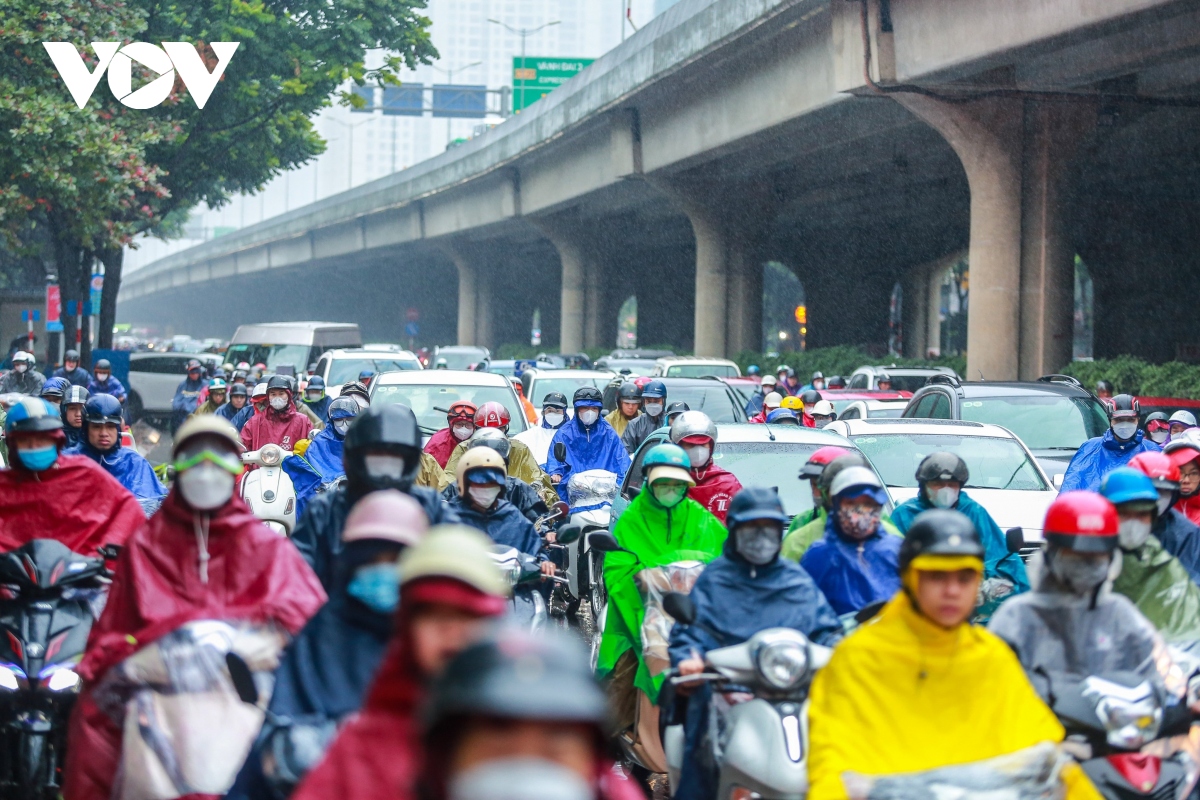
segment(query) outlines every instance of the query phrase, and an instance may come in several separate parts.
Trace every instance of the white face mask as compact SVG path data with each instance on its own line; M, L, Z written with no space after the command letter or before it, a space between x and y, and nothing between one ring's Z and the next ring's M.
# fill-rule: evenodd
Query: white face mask
M283 410L287 405L288 401L286 397L277 397L269 398L269 403L272 408L277 411Z
M580 421L585 427L589 427L597 421L599 417L599 412L593 408L588 408L579 411L578 416Z
M554 428L561 426L565 420L565 414L561 412L552 412L546 411L543 417L547 425Z
M452 779L448 788L448 800L593 800L597 796L590 785L576 772L551 761L538 758L526 757L522 758L504 758L485 762L469 768Z
M1133 438L1137 430L1137 425L1136 421L1130 421L1128 422L1113 422L1112 427L1113 433L1116 438L1122 441L1127 441Z
M381 454L365 455L364 460L367 473L373 479L385 479L398 480L402 478L405 470L405 462L403 458L395 455Z
M645 413L653 418L661 415L664 407L662 403L646 403L644 406Z
M1169 434L1169 431L1162 429L1149 433L1149 438L1154 442L1158 444L1165 442Z
M710 459L712 450L710 446L706 445L685 445L684 449L688 456L690 464L694 468L698 468L702 467L708 463Z
M931 504L937 508L942 509L949 509L954 507L957 503L959 496L959 489L952 487L943 487L933 492L928 492L928 498Z
M344 437L348 431L351 421L347 419L348 420L335 420L332 424L336 434L341 437Z
M452 436L459 441L463 441L469 438L473 434L475 429L473 425L460 424L456 424L451 427Z
M1088 558L1069 551L1059 551L1050 562L1050 569L1053 575L1069 590L1079 595L1086 595L1093 591L1110 576L1111 561L1107 559Z
M476 486L468 487L468 494L473 502L479 507L486 509L491 507L501 492L501 487Z
M1146 543L1150 535L1151 529L1151 524L1141 520L1129 519L1120 522L1118 530L1118 543L1121 548L1127 550L1136 550Z
M229 501L233 493L235 478L231 473L211 463L203 462L180 473L177 478L177 484L184 501L195 510L210 511L222 506Z
M102 383L106 382L109 377L108 373L97 372L95 375L97 382Z
M19 363L14 365L14 369L18 374L26 372L28 366L24 363Z

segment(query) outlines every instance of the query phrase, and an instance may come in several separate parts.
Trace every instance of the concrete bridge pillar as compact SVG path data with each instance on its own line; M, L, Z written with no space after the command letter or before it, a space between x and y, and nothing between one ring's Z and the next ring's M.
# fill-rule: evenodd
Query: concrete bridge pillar
M729 251L727 352L731 358L744 351L762 352L763 262L761 241L751 241L738 237L731 240Z
M582 231L576 221L568 223L531 219L534 225L545 234L558 252L561 267L560 334L559 340L560 352L578 352L586 346L589 310L594 315L594 297L589 297L592 288L588 282L595 269L589 269L588 244Z
M1070 360L1071 338L1060 338L1059 331L1071 331L1069 299L1064 307L1061 287L1070 286L1071 248L1065 242L1061 185L1074 149L1096 112L1087 105L1063 104L1057 107L1011 97L996 97L963 103L951 103L922 95L897 94L895 99L944 136L959 157L967 177L971 199L969 256L971 305L968 321L968 372L992 380L1030 379L1063 366Z
M465 250L453 244L448 244L442 247L443 252L450 258L456 268L458 276L458 308L456 341L458 345L476 345L478 336L477 321L479 301L478 283L479 279L478 266L475 260L471 258Z
M696 247L696 275L694 321L694 351L697 356L722 357L727 356L727 303L728 297L727 238L717 214L707 209L695 207L687 210L694 232Z
M928 335L929 293L927 289L930 273L929 264L923 264L907 270L902 279L902 315L904 355L913 358L924 358L928 347Z

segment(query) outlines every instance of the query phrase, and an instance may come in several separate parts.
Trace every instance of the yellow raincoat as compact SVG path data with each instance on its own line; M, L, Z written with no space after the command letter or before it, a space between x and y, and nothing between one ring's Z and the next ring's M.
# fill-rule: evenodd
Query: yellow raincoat
M444 472L435 458L427 453L421 453L419 470L415 480L415 485L426 487L440 492L448 484Z
M508 475L519 479L531 485L548 506L552 505L560 499L549 477L542 471L528 446L519 440L510 438L510 452L507 469ZM447 462L441 486L442 490L456 480L456 469L459 460L465 452L470 440L458 444L452 452Z
M621 411L619 406L603 418L615 429L618 437L621 437L632 420L624 416Z
M847 771L867 775L892 775L980 761L1020 750L1045 741L1060 742L1065 731L1036 693L1008 645L985 629L965 624L947 632L918 613L903 590L887 604L876 619L862 627L837 646L829 664L816 675L812 688L810 713L809 800L830 800L848 797L840 776ZM1099 800L1100 795L1075 764L1063 771L1068 800Z

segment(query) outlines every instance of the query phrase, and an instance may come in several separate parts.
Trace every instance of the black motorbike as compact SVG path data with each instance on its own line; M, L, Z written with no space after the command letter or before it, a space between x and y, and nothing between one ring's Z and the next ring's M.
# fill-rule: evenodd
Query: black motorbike
M0 796L20 800L43 800L60 796L68 719L80 686L80 676L74 671L83 654L90 629L110 576L103 559L78 555L55 540L37 539L11 552L0 554L0 764Z

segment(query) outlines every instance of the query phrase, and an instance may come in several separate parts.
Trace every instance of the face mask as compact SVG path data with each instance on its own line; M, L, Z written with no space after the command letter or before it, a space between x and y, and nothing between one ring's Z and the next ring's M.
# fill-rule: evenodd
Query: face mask
M814 417L814 428L820 429L826 427L832 420L827 417Z
M287 397L275 397L269 399L269 403L272 408L277 411L282 411L287 406L288 402Z
M97 372L95 375L95 377L98 383L103 383L107 381L110 374Z
M736 551L751 564L758 566L766 565L775 559L781 549L781 529L770 526L745 525L739 527L736 532Z
M1157 444L1161 444L1165 442L1170 432L1166 430L1157 430L1149 434L1150 439Z
M451 429L453 437L459 441L463 441L469 438L474 432L474 426L470 425L456 424Z
M565 414L561 412L545 412L543 418L547 425L552 428L557 428L561 426L565 420Z
M1131 422L1115 422L1112 426L1112 430L1114 435L1118 440L1127 441L1133 438L1137 430L1137 422L1129 421Z
M26 372L27 368L27 365L23 363L18 364L14 365L14 370L19 374Z
M350 420L337 420L332 422L335 433L339 438L345 438L351 423Z
M395 611L399 601L399 574L395 564L389 563L367 565L358 569L347 587L347 593L371 609L383 615Z
M1151 531L1151 524L1140 520L1129 519L1120 522L1118 532L1118 541L1121 548L1127 550L1136 550L1146 543Z
M491 507L501 493L500 487L469 487L468 494L473 502L480 508L487 509Z
M959 490L952 487L943 487L933 492L927 492L928 499L933 506L940 509L949 509L954 507L957 503L959 496Z
M43 471L49 468L56 462L58 455L58 450L56 446L51 446L30 450L20 449L16 452L22 464L28 469L35 472Z
M651 486L651 490L656 500L663 506L669 509L674 507L680 503L685 497L687 493L687 486L663 485L656 485Z
M599 417L599 412L595 409L589 408L578 411L578 416L580 421L585 427L589 427L597 421Z
M694 468L698 468L702 467L708 463L711 456L711 447L707 445L691 445L683 447L688 456L690 465Z
M593 800L596 796L593 788L574 771L548 760L527 757L500 759L486 762L470 768L454 778L448 788L448 800Z
M1159 516L1163 515L1172 507L1174 499L1174 492L1161 490L1160 489L1157 504L1157 512Z
M824 389L824 381L817 380L813 382L813 388L818 391Z
M405 470L405 460L399 456L382 454L367 455L364 460L367 473L372 480L401 480Z
M1068 551L1058 551L1051 560L1050 568L1053 575L1068 589L1077 595L1086 595L1093 591L1107 579L1111 562L1106 559L1087 558Z
M662 414L664 406L660 403L646 403L644 406L645 413L652 417L656 417Z
M318 391L316 392L306 392L307 401L311 403L318 402L323 398L323 392Z
M842 533L848 538L857 541L864 540L874 534L878 528L881 515L881 509L864 510L847 506L840 506L838 510L838 519Z
M185 502L195 510L208 511L221 507L231 499L236 478L229 472L211 463L200 463L180 473L177 478L177 484Z

